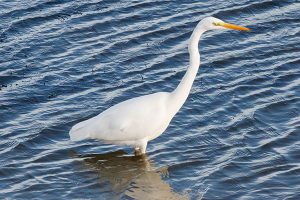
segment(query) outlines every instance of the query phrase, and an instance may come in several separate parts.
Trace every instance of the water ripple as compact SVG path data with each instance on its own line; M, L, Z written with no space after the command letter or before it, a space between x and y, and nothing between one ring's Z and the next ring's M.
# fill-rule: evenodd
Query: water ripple
M221 1L216 4L209 1L186 2L164 1L67 1L2 1L0 29L0 128L1 182L0 197L6 199L34 199L39 198L56 199L58 192L62 198L79 199L148 199L264 199L270 197L274 199L300 199L299 152L300 109L299 86L299 3L295 1ZM207 32L200 43L201 66L190 96L165 133L148 145L148 157L144 159L132 157L129 148L124 147L125 152L113 145L104 145L96 141L70 142L67 133L73 124L96 115L110 106L126 99L158 91L171 91L180 81L188 65L187 41L196 23L204 17L212 15L229 22L249 26L253 31L247 34L219 31Z

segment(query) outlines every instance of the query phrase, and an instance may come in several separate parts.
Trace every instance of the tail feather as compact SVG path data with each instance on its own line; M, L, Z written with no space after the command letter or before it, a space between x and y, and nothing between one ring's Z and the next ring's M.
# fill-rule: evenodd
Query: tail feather
M85 131L81 129L77 129L75 130L71 129L69 133L69 134L71 141L78 141L82 140L87 139L89 138L89 134Z
M77 124L72 127L69 133L70 139L73 141L78 141L86 139L88 139L90 136L89 126L91 119L84 121Z

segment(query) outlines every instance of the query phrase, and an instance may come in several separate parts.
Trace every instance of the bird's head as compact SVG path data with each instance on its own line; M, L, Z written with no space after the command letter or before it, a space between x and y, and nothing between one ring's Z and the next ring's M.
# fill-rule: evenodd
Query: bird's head
M230 29L244 31L250 31L250 29L245 27L232 24L228 23L225 22L221 20L214 17L207 17L202 20L201 20L199 24L205 28L207 30L224 29Z

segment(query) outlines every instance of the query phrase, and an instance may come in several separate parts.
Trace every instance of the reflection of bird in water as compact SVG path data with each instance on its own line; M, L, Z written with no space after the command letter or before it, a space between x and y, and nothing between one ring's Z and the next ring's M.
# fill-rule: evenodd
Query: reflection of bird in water
M94 154L81 156L84 160L85 165L91 168L96 171L99 175L99 179L100 183L107 183L110 185L112 192L118 196L117 199L124 197L129 197L135 199L151 200L172 199L189 199L187 195L182 195L175 193L169 184L162 179L163 174L167 174L167 169L161 168L157 170L153 169L153 164L148 160L146 156L128 156L125 151L117 151L112 153L104 154Z
M190 65L186 73L177 88L171 92L160 92L135 98L125 101L113 106L96 116L92 118L77 124L70 129L70 138L75 141L89 138L101 140L107 143L122 145L129 145L134 147L136 151L145 154L148 141L156 138L164 132L172 119L179 110L187 98L198 70L200 63L200 56L198 48L198 43L202 34L208 30L223 29L231 29L249 31L248 28L226 23L219 19L212 17L207 17L200 21L194 30L190 39L189 47L190 61Z

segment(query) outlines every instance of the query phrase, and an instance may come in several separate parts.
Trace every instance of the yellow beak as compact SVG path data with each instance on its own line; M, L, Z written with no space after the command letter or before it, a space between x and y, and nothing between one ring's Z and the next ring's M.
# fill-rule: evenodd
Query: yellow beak
M224 23L220 24L220 25L226 28L235 30L246 31L250 31L250 29L245 27L232 24L228 23Z

